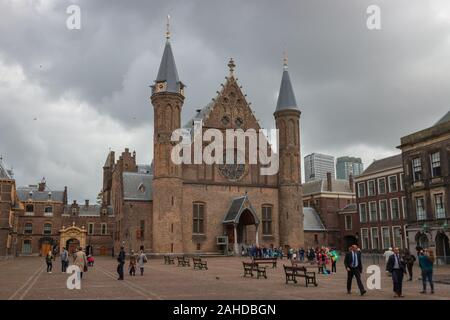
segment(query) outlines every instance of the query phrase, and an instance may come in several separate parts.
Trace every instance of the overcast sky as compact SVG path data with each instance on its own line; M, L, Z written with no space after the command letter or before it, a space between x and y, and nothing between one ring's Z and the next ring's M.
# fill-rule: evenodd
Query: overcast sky
M94 199L101 188L102 167L110 148L119 153L126 147L137 151L138 163L150 163L152 156L153 110L149 100L151 85L156 76L165 41L164 34L167 13L172 17L172 45L180 78L187 86L183 115L183 123L199 108L207 104L216 93L228 72L227 64L230 56L235 59L237 76L263 127L274 128L273 115L281 78L283 50L288 52L290 74L297 100L302 111L301 120L302 157L311 152L329 153L337 157L347 155L362 157L366 167L375 159L396 154L401 136L431 126L450 109L450 1L395 0L311 0L281 1L257 0L236 1L188 0L180 1L46 0L0 0L0 152L8 166L13 166L18 185L36 184L45 175L49 187L55 190L68 186L70 199ZM368 31L366 9L371 3L381 7L381 30ZM70 30L66 28L67 6L77 4L81 9L81 30Z

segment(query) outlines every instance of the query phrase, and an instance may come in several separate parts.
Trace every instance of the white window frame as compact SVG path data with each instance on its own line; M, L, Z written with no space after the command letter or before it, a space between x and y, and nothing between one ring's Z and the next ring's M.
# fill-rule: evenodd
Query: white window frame
M107 235L107 228L108 230L107 226L107 223L101 223L101 235ZM103 228L104 226L104 230Z
M375 201L371 201L370 203L369 201L368 207L369 211L368 209L369 221L371 222L375 222L379 221L378 213L377 202ZM372 220L372 215L371 204L374 204L375 206L375 215L376 219L374 220Z
M367 196L369 197L378 195L377 194L377 189L376 180L375 179L367 181ZM371 183L375 184L373 186L373 194L370 194L370 183Z
M373 227L370 229L371 245L372 250L379 250L380 242L379 236L378 227ZM376 230L377 237L378 241L377 241L378 246L376 249L374 246L374 236L372 235L374 235L373 231Z
M345 229L346 231L351 230L352 230L353 224L352 219L352 215L348 215L348 214L344 216L344 221ZM350 219L350 228L347 223L347 218L349 217Z
M383 226L385 227L381 227L381 232L382 246L383 248L381 249L389 249L387 248L392 247L392 241L390 229L388 226ZM388 231L389 245L386 245L384 239L385 241L383 230L387 230Z
M417 196L419 197L414 197L415 215L416 220L419 221L423 221L427 219L426 208L426 200L424 196ZM417 201L418 199L422 199L423 201L423 215L421 215L421 219L419 219L418 206L417 207L418 202Z
M379 195L384 194L386 194L388 189L387 190L386 179L385 177L381 177L383 178L378 178L377 181L377 190ZM384 192L381 192L380 188L380 184L379 181L382 180L384 181L384 190L385 188Z
M444 219L446 218L445 201L445 194L442 192L437 192L439 193L432 194L433 198L434 206L434 215L436 219ZM438 216L437 207L437 196L439 196L439 194L442 198L442 202L443 216Z
M397 175L390 175L387 180L388 182L388 187L389 193L391 193L398 192L399 188L398 187L398 180ZM395 177L396 185L396 190L394 191L391 190L391 185L390 181L391 177Z
M367 228L361 228L360 230L361 234L360 232L361 238L361 246L363 250L368 250L370 246L370 238L369 229ZM363 230L366 230L367 232L367 247L364 246L364 241Z
M363 202L365 203L359 203L359 207L358 209L359 213L359 217L360 223L366 223L368 222L367 209L367 203ZM365 219L366 217L365 221L362 221L361 216L362 218L362 213L361 206L364 205L365 207Z
M434 152L429 155L430 159L430 173L432 178L434 178L442 176L442 166L441 155L440 151L435 151L437 152ZM441 175L439 176L435 176L433 172L433 156L434 154L438 154L439 156L439 167L441 171Z
M379 215L380 221L389 221L389 216L390 216L389 212L388 201L387 199L381 199L383 200L379 200ZM383 220L382 217L381 206L381 202L383 202L387 205L385 207L386 213L386 219Z
M364 182L359 182L357 183L358 193L358 197L361 198L367 197L366 183ZM361 195L360 189L360 185L363 185L364 195Z
M392 247L399 247L399 249L403 249L403 238L401 234L402 230L402 227L398 225L394 226L392 226ZM400 242L400 246L396 246L398 245L395 243L395 229L399 229L400 231L400 237L399 237L401 244Z
M390 201L390 206L391 220L393 221L397 221L401 219L400 209L400 205L399 198L391 198ZM396 219L394 219L393 214L393 206L392 204L394 200L397 200L397 206L398 214L398 218Z
M417 181L421 181L423 178L423 165L421 157L416 157L411 160L411 165L413 180L415 182ZM418 171L416 172L420 172L420 179L416 179L416 177L415 173L416 173L415 169L414 160L417 160L415 159L419 159L420 165L420 171Z
M94 230L95 224L91 222L89 223L88 224L88 235L92 235L94 234ZM92 227L92 232L91 229L91 225Z
M42 234L45 235L50 236L48 235L52 235L53 228L53 224L49 222L45 222L43 225L43 230ZM47 225L50 225L50 233L47 233L45 232L46 230L45 226Z

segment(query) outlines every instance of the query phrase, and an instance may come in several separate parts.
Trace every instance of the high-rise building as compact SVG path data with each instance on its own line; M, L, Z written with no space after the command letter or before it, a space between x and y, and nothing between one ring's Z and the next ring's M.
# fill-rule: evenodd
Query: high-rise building
M316 153L311 154L304 157L305 181L306 182L317 180L325 180L327 177L327 173L330 172L333 179L335 178L335 170L334 157L329 155L322 154Z
M343 157L341 157L337 158L336 165L336 169L337 179L343 179L348 180L350 174L354 176L357 176L363 173L363 164L361 158L352 157L346 156Z

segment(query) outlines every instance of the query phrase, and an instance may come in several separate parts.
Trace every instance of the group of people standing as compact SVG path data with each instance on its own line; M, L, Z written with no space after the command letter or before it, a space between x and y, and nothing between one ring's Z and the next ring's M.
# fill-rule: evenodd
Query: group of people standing
M433 273L433 266L435 261L434 252L432 249L425 249L418 247L416 248L418 259L407 250L402 255L399 248L395 247L396 248L389 248L384 254L386 265L386 271L390 277L392 277L394 296L396 298L403 297L403 281L405 273L409 275L408 281L413 281L413 267L417 259L418 260L421 271L423 289L420 293L425 294L428 282L430 285L431 293L434 294ZM361 252L357 245L352 245L345 257L344 264L347 271L347 292L351 295L351 290L353 278L355 278L361 295L367 294L361 279L361 274L363 270L362 263Z
M80 272L80 278L83 278L83 273L88 271L88 259L85 252L83 250L80 246L73 255L73 265L79 266ZM69 257L70 255L66 248L63 248L60 254L61 264L61 270L64 274L66 272L69 265ZM53 266L53 262L55 259L55 254L50 250L45 256L45 260L47 269L47 273L52 273ZM93 259L90 265L93 266Z
M144 274L144 267L148 260L145 254L143 249L141 249L138 255L132 250L130 251L128 272L130 276L136 276L136 267L139 267L140 273L142 277ZM117 269L118 276L118 280L124 280L124 268L126 261L126 254L124 248L125 247L121 247L117 260L118 264Z
M409 275L408 281L413 281L413 267L416 261L416 257L407 250L402 254L400 253L400 249L396 247L395 249L389 248L384 254L386 261L386 270L392 278L393 284L394 297L403 297L402 291L403 285L403 279L405 274ZM430 284L431 293L434 294L433 271L433 267L435 260L434 251L431 249L424 249L420 247L416 248L421 273L423 290L419 293L425 294L427 291L427 283Z

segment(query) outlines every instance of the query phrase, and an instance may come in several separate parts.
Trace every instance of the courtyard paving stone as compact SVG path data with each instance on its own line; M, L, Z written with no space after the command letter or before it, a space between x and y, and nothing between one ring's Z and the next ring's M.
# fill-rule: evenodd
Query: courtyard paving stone
M267 268L268 279L243 278L242 262L249 258L223 257L207 258L209 270L203 271L195 270L191 267L179 267L175 265L165 265L162 259L150 259L145 268L144 276L129 277L126 272L125 281L117 281L116 260L110 257L96 257L95 266L84 275L81 290L69 290L65 287L68 275L61 272L59 259L55 261L52 274L45 273L45 259L37 257L20 257L13 260L0 262L0 299L12 299L16 300L29 299L74 299L91 300L102 299L158 300L162 299L187 300L198 300L209 299L220 300L239 299L255 300L272 299L276 300L333 299L365 300L376 299L393 299L391 278L382 273L382 290L369 290L366 296L360 297L354 281L352 295L346 294L346 273L341 260L338 265L338 273L333 275L317 275L319 286L305 287L301 278L298 284L286 284L282 264L288 264L287 260L279 260L277 269ZM435 294L420 295L421 285L419 270L416 265L414 281L405 281L404 286L405 299L450 299L450 284L436 283ZM450 266L440 266L435 269L436 277L445 277L450 274ZM368 275L363 275L364 282Z

